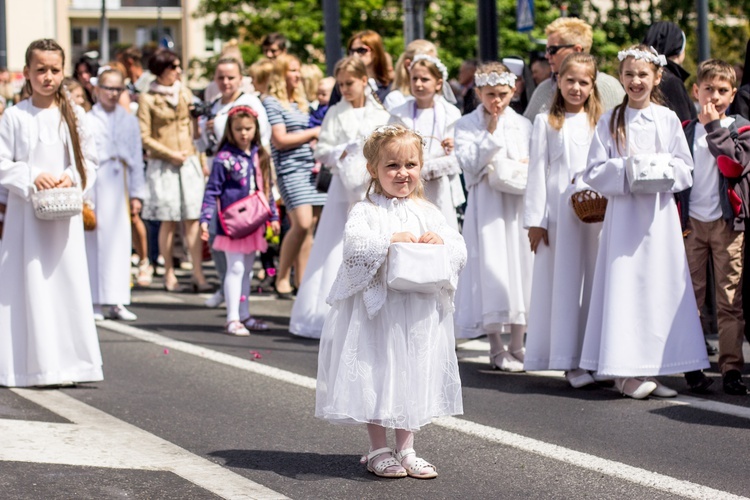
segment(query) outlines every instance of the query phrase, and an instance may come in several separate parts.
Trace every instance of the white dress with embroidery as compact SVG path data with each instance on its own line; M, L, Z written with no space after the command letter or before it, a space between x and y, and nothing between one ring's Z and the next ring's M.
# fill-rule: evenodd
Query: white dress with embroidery
M392 199L373 194L370 198L355 205L351 210L344 235L344 259L329 297L332 307L326 319L320 344L316 400L316 417L344 424L368 423L415 431L436 417L463 413L460 380L454 342L452 293L429 294L396 292L387 288L385 262L393 233L407 231L419 236L428 230L440 235L449 249L454 280L466 261L466 249L461 235L449 226L437 208L424 201Z

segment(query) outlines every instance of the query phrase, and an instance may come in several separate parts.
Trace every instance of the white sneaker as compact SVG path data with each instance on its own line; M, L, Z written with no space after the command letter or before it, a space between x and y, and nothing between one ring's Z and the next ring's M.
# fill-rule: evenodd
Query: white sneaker
M210 297L204 302L204 306L211 308L216 308L220 306L224 301L224 296L223 292L220 288Z
M133 321L137 320L137 316L122 305L115 305L110 308L107 316L109 320L110 319L126 321Z

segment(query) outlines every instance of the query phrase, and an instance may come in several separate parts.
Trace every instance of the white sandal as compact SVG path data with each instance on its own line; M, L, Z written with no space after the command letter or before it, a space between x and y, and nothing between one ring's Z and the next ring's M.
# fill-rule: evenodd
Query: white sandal
M518 373L524 371L523 362L514 357L508 350L495 353L490 352L490 362L492 369L501 370L501 371ZM496 362L496 358L500 358L500 363Z
M410 477L422 479L429 479L437 477L438 474L435 466L420 457L416 457L416 452L412 447L395 453L394 457L406 470L406 472ZM404 459L410 455L414 455L415 457L412 463L408 466L403 463Z
M361 463L367 463L367 470L379 477L388 478L401 478L407 476L407 472L399 462L393 456L393 450L387 447L385 447L373 451L362 457ZM373 465L375 458L388 453L389 457L377 463L377 465ZM388 472L387 469L396 466L401 468L401 470L394 472Z
M268 325L262 320L251 316L249 316L245 319L239 321L244 325L247 330L252 331L268 331L269 329Z
M235 320L230 322L226 324L225 331L228 335L237 336L248 336L251 334L246 327L239 321Z

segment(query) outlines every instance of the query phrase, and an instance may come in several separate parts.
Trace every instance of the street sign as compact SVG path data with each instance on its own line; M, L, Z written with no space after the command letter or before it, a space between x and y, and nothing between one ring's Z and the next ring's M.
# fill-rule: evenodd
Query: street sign
M516 17L517 31L522 32L531 31L534 26L534 0L517 0Z

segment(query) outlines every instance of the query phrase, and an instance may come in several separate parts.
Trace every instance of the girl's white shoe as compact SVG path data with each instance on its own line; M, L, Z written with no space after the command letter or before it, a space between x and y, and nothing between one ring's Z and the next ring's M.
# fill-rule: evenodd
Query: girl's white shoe
M653 377L646 377L645 380L656 384L656 389L650 394L657 397L667 398L674 397L678 396L678 392L664 385L657 380Z
M595 379L588 371L578 368L579 369L570 370L565 372L565 377L569 384L574 388L581 388L595 383Z
M251 334L244 325L239 321L235 320L228 323L225 328L225 332L230 335L237 336L248 336Z
M508 372L523 372L524 370L523 362L514 357L509 351L503 351L499 353L490 353L490 359L492 368Z
M652 381L647 381L632 377L626 378L618 378L614 381L617 388L623 395L636 399L645 399L657 389L657 384Z

